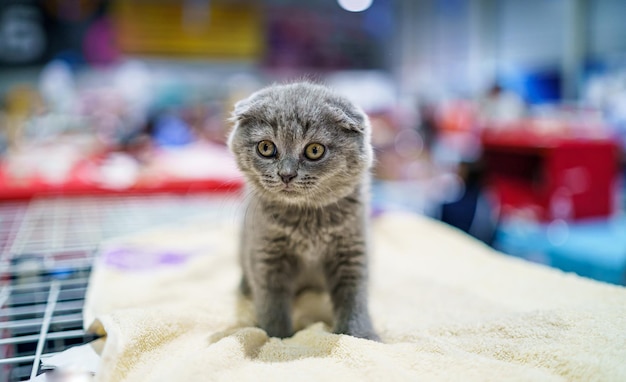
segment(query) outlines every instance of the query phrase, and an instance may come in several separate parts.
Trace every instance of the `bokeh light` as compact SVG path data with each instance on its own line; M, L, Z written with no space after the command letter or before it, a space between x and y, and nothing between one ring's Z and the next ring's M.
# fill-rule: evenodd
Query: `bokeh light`
M361 12L367 10L372 4L374 0L338 0L339 5L344 9L350 12Z

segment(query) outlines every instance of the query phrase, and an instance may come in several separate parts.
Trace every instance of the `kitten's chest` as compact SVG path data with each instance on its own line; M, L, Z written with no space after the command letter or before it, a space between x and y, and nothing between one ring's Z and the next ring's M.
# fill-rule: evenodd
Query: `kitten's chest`
M311 269L316 268L326 254L332 251L333 237L335 237L340 229L339 225L330 221L329 216L311 211L301 211L298 213L290 213L280 216L275 217L274 222L278 231L274 234L288 238L288 243L289 250L299 257L304 266Z
M341 230L354 219L354 212L349 210L338 208L333 206L324 208L303 208L279 209L270 211L271 222L281 229L298 238L305 241L310 240L318 242L324 242L328 240L330 236Z
M337 230L337 227L332 226L325 224L322 220L317 217L303 215L293 219L285 219L280 226L280 229L285 236L289 238L291 246L296 253L305 260L313 262L329 249L334 234Z
M303 262L312 265L320 261L327 255L335 252L334 246L348 237L357 235L362 222L361 215L363 211L344 201L339 201L338 203L322 208L281 208L269 205L263 210L265 238L284 238L291 252L300 257Z

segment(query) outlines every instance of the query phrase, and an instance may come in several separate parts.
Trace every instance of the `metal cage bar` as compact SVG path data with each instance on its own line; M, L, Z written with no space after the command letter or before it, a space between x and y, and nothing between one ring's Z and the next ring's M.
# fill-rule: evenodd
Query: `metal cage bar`
M197 215L213 212L222 216L232 213L232 205L238 198L213 194L195 194L191 195L158 195L35 199L29 202L0 203L0 381L21 381L31 379L41 372L40 361L72 346L88 342L94 338L83 330L82 309L91 269L99 244L104 240L170 223Z

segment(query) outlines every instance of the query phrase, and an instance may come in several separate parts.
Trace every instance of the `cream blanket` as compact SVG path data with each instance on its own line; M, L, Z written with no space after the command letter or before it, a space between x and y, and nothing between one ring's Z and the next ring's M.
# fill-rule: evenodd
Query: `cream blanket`
M506 257L448 227L422 217L390 213L374 220L371 277L371 310L374 323L384 342L380 343L329 333L328 299L317 295L303 295L296 308L297 326L300 330L290 339L268 338L262 330L254 327L251 304L235 293L240 275L236 260L237 225L234 219L196 221L135 236L106 245L93 272L84 311L86 328L107 334L98 381L241 381L245 380L292 381L440 381L626 381L626 290Z

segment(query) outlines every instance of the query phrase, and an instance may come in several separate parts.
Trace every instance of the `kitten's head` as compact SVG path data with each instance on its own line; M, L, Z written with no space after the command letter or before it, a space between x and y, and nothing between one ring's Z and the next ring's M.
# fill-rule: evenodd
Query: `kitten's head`
M238 166L257 195L264 199L288 204L324 206L350 194L367 176L373 160L373 153L370 141L370 126L367 117L358 107L323 86L309 83L295 83L268 87L253 94L248 98L237 103L233 115L234 127L229 139L229 147L235 155Z

